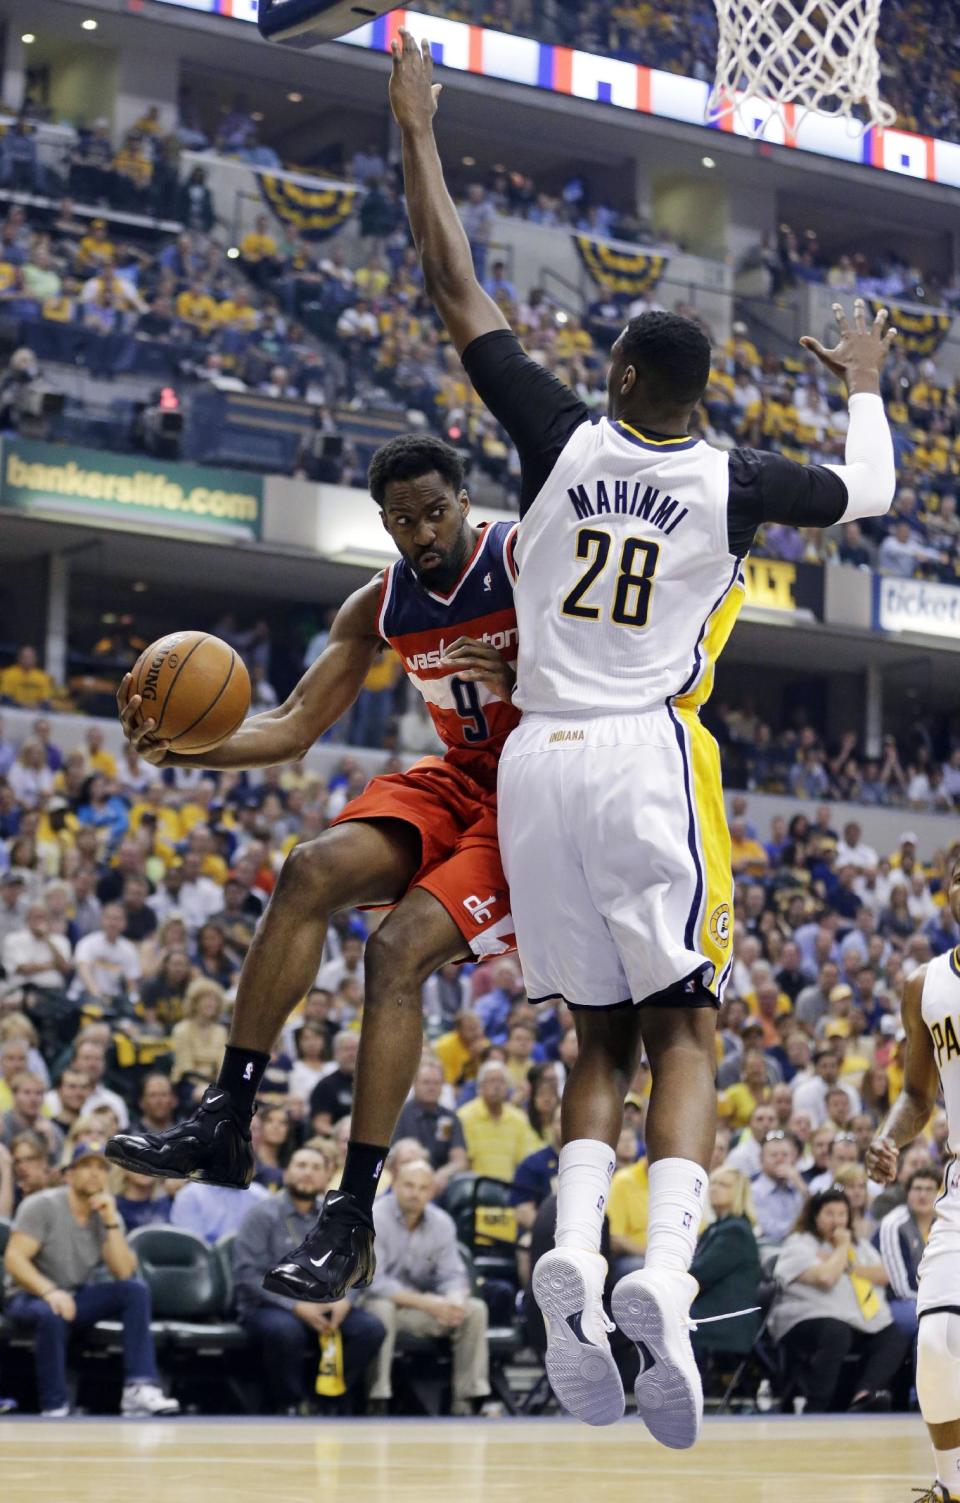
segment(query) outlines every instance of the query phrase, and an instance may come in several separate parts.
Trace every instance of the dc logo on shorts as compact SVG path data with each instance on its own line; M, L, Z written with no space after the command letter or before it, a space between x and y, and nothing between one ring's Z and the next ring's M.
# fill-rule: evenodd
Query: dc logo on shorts
M731 928L731 910L729 904L725 903L717 907L711 915L709 922L709 930L712 938L718 945L725 946L729 943Z
M474 894L463 900L463 905L474 920L479 925L485 925L491 921L493 907L496 902L496 894L492 894L483 900Z

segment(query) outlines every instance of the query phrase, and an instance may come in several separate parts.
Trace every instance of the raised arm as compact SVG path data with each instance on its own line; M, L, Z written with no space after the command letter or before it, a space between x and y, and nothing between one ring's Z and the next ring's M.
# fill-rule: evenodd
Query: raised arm
M118 708L125 735L143 757L156 766L195 766L216 769L247 769L274 766L298 759L354 702L380 645L377 623L381 589L381 579L375 579L347 599L335 618L326 649L300 680L287 699L275 709L249 718L228 740L212 750L195 755L182 755L169 751L169 742L153 738L154 720L139 721L140 696L131 694L131 675L125 676L117 695Z
M932 1037L923 1020L921 1007L923 987L927 969L925 965L906 983L902 1009L902 1020L906 1035L906 1051L903 1088L866 1154L866 1166L871 1178L880 1183L890 1183L896 1178L900 1149L915 1139L925 1128L935 1105L939 1087L939 1078Z
M871 327L867 327L865 303L855 300L852 328L841 304L833 305L840 336L836 345L828 349L808 335L800 343L848 387L849 415L844 465L804 465L774 453L748 449L734 450L730 456L730 485L728 509L728 537L730 551L740 557L752 547L757 529L766 523L826 528L840 522L887 514L895 496L896 478L893 442L880 393L880 374L897 331L887 328L887 309L880 309Z
M509 328L505 318L476 278L470 245L446 185L434 134L433 121L442 85L433 83L433 63L429 42L425 41L420 49L409 31L401 29L400 38L392 43L393 69L390 85L390 102L401 133L406 200L412 234L423 269L426 288L459 354L485 333Z
M896 483L893 443L881 398L880 375L896 335L896 329L887 329L888 311L880 307L871 327L867 325L865 301L858 298L855 302L852 328L841 304L835 304L833 311L841 335L836 345L828 350L809 335L801 339L801 344L846 385L849 405L849 423L844 466L825 466L841 478L848 493L843 517L845 521L887 513L893 500Z

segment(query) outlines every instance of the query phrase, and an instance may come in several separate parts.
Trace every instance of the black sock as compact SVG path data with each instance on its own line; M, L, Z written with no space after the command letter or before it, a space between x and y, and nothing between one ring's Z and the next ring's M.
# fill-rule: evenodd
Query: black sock
M253 1115L256 1097L271 1055L255 1050L227 1044L216 1084L229 1094L233 1105L238 1113L249 1118Z
M339 1189L350 1194L368 1214L372 1213L377 1188L389 1148L371 1145L351 1140L348 1144L346 1159Z

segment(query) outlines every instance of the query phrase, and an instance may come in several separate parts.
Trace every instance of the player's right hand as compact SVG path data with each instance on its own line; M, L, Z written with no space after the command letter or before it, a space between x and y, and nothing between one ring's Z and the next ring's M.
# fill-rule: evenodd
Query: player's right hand
M896 1178L899 1165L899 1152L891 1137L877 1137L871 1143L865 1155L865 1165L868 1177L876 1183L885 1184L892 1183Z
M437 108L442 85L433 83L433 61L429 41L425 40L420 48L411 33L403 27L391 46L393 68L389 88L390 101L395 118L401 131L429 127Z
M143 702L141 696L135 694L131 695L132 675L128 673L123 679L117 691L118 714L125 737L136 750L140 757L157 767L165 765L170 742L154 737L152 733L156 728L156 722L151 719L143 720L139 714Z
M850 384L850 379L858 374L878 376L897 335L896 329L887 327L889 315L886 307L879 308L871 326L867 327L867 313L865 301L858 297L854 303L854 320L851 328L844 306L838 302L832 306L840 337L836 345L828 349L812 336L803 336L799 343L834 375Z

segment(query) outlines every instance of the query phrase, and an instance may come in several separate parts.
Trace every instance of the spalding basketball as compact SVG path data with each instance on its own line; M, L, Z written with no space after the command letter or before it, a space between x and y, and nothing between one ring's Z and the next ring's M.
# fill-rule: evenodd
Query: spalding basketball
M157 722L152 735L170 742L170 751L194 754L210 750L236 732L249 710L251 697L250 679L243 661L229 645L218 637L197 631L181 631L162 637L145 650L133 668L130 694L141 696L140 717Z

